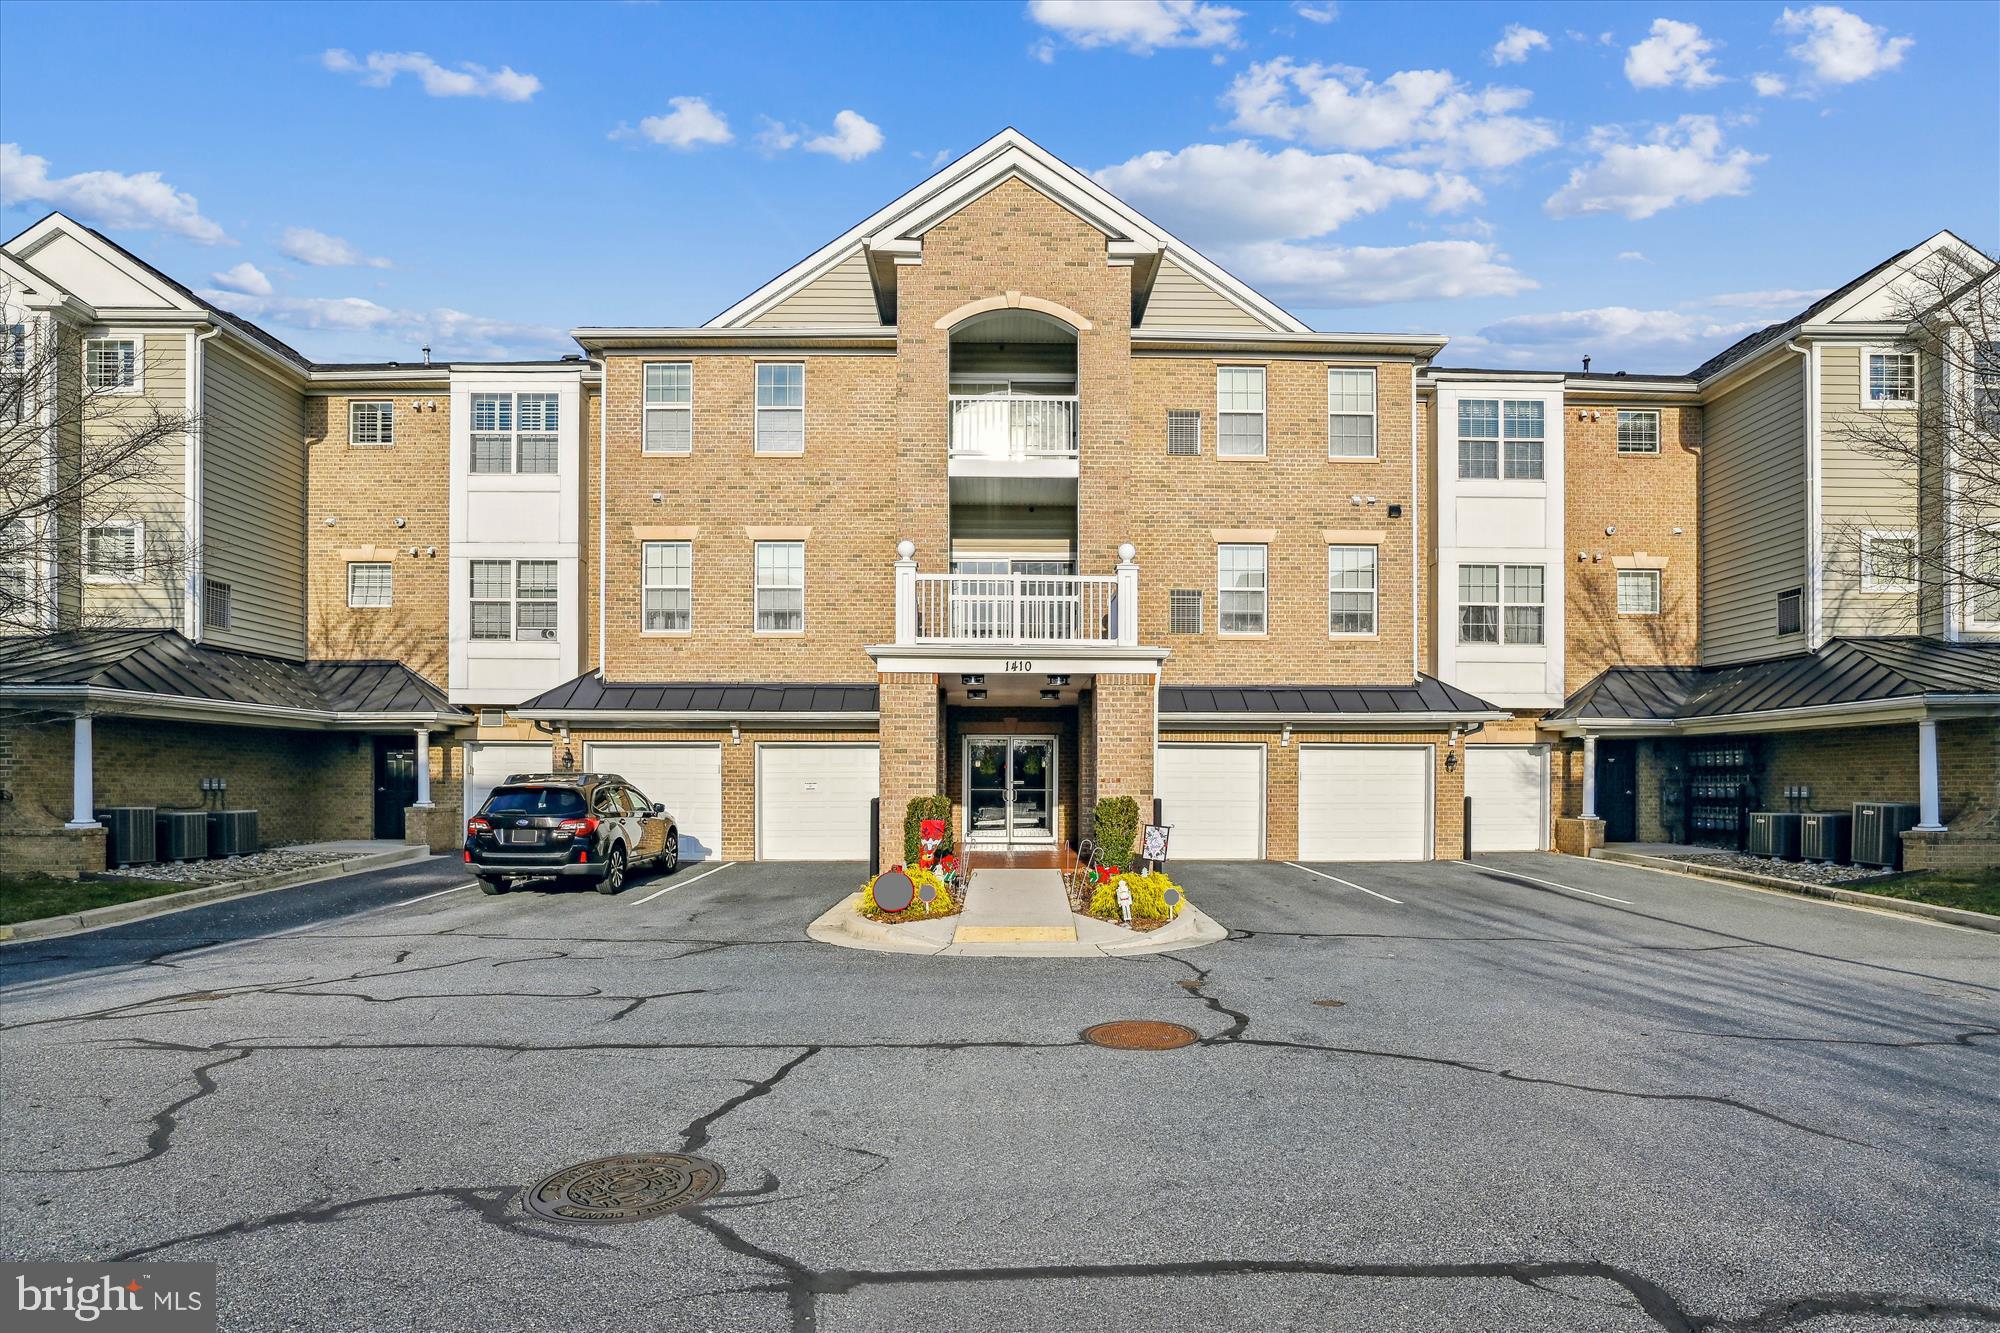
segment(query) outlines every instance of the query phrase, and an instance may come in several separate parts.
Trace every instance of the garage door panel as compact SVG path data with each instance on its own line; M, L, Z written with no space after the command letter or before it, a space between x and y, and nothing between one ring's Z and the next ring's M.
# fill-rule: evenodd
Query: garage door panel
M1545 798L1547 789L1545 752L1540 747L1472 745L1465 749L1465 791L1472 804L1472 848L1474 852L1543 850L1546 836Z
M1299 753L1299 842L1301 859L1326 861L1419 860L1430 859L1431 753L1428 747L1377 745L1304 746Z
M757 747L758 859L774 861L866 861L869 851L871 802L879 792L879 747L873 744L770 744Z
M1255 745L1169 743L1159 746L1156 784L1165 822L1172 829L1168 851L1171 860L1252 860L1264 858L1265 746Z
M602 742L585 745L585 764L593 771L615 773L626 779L650 801L665 805L677 823L682 861L704 860L722 855L722 804L721 745L712 743L670 743Z
M465 812L468 818L478 810L492 790L514 773L550 771L551 747L545 742L478 742L466 746L465 775Z

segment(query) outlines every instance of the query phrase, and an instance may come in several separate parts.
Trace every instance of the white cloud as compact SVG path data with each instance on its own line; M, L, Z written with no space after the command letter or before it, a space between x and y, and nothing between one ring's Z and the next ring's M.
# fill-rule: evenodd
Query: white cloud
M377 345L393 339L394 348L413 354L415 348L429 342L440 361L457 357L501 358L525 355L546 355L561 350L568 340L561 330L548 326L477 316L445 306L426 310L395 309L361 297L340 298L247 296L235 292L203 291L203 297L230 306L243 316L291 330L373 335Z
M1472 218L1460 222L1446 225L1443 229L1446 233L1455 236L1479 239L1489 239L1494 235L1496 230L1493 224L1485 218Z
M1788 83L1782 76L1764 72L1760 72L1752 76L1752 86L1759 97L1775 97L1784 95L1788 89Z
M269 278L250 262L244 261L227 270L211 274L211 280L218 286L231 292L259 296L268 296L272 294L273 288Z
M1055 61L1056 45L1052 39L1042 38L1031 44L1028 49L1029 55L1039 63L1051 64Z
M1506 27L1501 38L1489 51L1488 60L1495 65L1523 63L1532 51L1550 49L1550 41L1546 34L1514 22Z
M1324 3L1306 3L1302 0L1298 0L1292 7L1295 13L1311 22L1324 25L1334 22L1338 17L1338 5L1329 0Z
M803 145L805 151L829 155L845 162L852 162L872 154L882 146L884 137L880 128L855 111L844 109L835 114L833 132L807 139Z
M513 102L526 102L543 87L537 76L518 72L506 65L495 71L471 62L461 62L456 69L447 69L423 52L372 52L360 60L344 49L330 48L322 54L322 65L331 72L360 75L364 86L387 87L401 74L410 73L419 79L426 93L433 97L481 97Z
M1457 212L1485 201L1484 193L1465 176L1443 173L1434 177L1434 190L1426 206L1431 213Z
M0 204L39 204L77 214L85 220L116 229L169 231L203 244L230 243L222 227L201 214L197 198L168 184L157 171L130 174L101 170L51 178L48 159L23 152L16 143L0 143Z
M1479 329L1476 334L1452 339L1452 351L1460 355L1477 354L1479 364L1562 369L1577 365L1582 355L1594 355L1597 371L1629 370L1642 373L1680 373L1765 323L1760 320L1731 320L1684 310L1650 310L1612 306L1508 317Z
M1616 127L1601 127L1592 132L1590 145L1598 154L1596 160L1572 171L1566 184L1545 202L1545 210L1551 217L1564 218L1593 213L1617 213L1634 220L1650 217L1670 207L1749 193L1752 167L1768 159L1741 148L1725 149L1719 124L1712 116L1687 115L1670 124L1655 127L1647 143L1631 144Z
M345 239L305 227L289 227L282 233L279 250L288 257L315 267L333 267L350 266L388 268L392 266L387 258L367 256Z
M1899 65L1915 39L1905 36L1886 39L1886 31L1837 6L1822 4L1799 10L1785 8L1775 26L1778 31L1802 36L1802 40L1788 47L1789 53L1808 68L1813 78L1822 84L1839 85L1860 81Z
M1399 247L1299 245L1281 241L1258 242L1225 252L1229 270L1276 299L1304 307L1362 306L1407 301L1517 295L1538 285L1510 266L1492 245L1469 240L1423 242Z
M1361 69L1339 65L1301 64L1282 57L1253 65L1233 82L1223 101L1234 110L1234 127L1273 138L1302 140L1315 146L1365 151L1400 148L1405 161L1433 162L1448 168L1503 168L1556 145L1558 136L1550 122L1515 115L1532 97L1525 88L1491 87L1475 91L1444 70L1403 70L1375 83Z
M1081 47L1117 46L1142 56L1164 47L1227 47L1236 45L1242 11L1222 5L1186 0L1029 0L1030 19Z
M1691 90L1708 87L1722 82L1709 56L1715 44L1704 37L1697 25L1666 18L1656 18L1651 26L1651 36L1629 48L1623 71L1633 86L1643 88L1678 86Z
M695 96L677 96L667 99L671 110L667 113L645 117L639 123L636 132L622 125L612 133L612 138L642 137L650 142L680 150L691 150L702 146L727 144L735 138L724 115L712 109L704 98Z
M1625 262L1647 263L1651 262L1643 252L1636 250L1627 250L1619 253L1616 257L1618 261Z
M758 115L758 129L753 137L758 147L768 153L776 153L790 150L797 145L801 137L800 132L769 116Z

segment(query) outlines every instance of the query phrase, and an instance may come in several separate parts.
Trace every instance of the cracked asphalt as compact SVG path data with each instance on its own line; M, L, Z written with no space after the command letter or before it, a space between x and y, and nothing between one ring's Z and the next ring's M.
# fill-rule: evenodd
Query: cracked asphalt
M1463 865L1182 865L1175 873L1231 938L1182 953L1115 959L949 958L852 952L807 941L805 925L860 878L858 866L733 866L638 879L620 898L553 889L485 897L445 858L0 952L1 1253L26 1260L215 1260L226 1329L1270 1329L1858 1330L2000 1324L2000 937L1602 863L1520 854ZM729 1180L706 1205L636 1226L564 1226L528 1216L521 1195L556 1168L612 1153L686 1150L719 1161ZM1118 1053L1081 1043L1081 1028L1124 1017L1177 1020L1203 1036L1179 1051Z

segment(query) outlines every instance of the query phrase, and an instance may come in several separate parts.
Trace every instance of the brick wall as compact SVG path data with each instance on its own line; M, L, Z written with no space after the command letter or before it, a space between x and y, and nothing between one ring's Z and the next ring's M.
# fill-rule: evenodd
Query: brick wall
M1774 734L1758 738L1763 748L1763 795L1768 806L1783 808L1780 795L1785 785L1804 784L1814 789L1810 809L1843 810L1856 801L1895 801L1913 803L1918 800L1917 727L1914 723ZM1948 826L1964 816L1993 811L2000 802L2000 719L1942 720L1938 725L1940 815Z
M1156 683L1153 676L1099 674L1092 692L1092 721L1095 732L1093 748L1097 800L1129 795L1137 801L1141 822L1150 819L1157 734L1155 712Z
M880 869L903 861L903 819L910 798L937 794L944 789L940 760L941 702L936 675L929 673L884 673L879 674L880 704Z

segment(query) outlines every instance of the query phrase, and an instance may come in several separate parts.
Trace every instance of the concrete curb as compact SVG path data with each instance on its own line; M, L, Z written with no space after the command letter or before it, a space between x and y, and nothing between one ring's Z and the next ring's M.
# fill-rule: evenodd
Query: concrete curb
M1685 862L1631 853L1595 851L1591 859L1634 865L1693 878L1746 885L1922 918L1973 929L2000 932L2000 916L1824 885L1811 884L1724 868L1696 868Z
M1102 958L1157 953L1195 947L1227 938L1227 929L1192 906L1185 908L1177 920L1157 930L1127 937L1123 928L1087 917L1074 916L1080 938L1073 942L1006 942L953 944L959 915L892 926L866 919L858 912L859 891L842 899L808 926L807 935L816 941L841 947L889 953L975 957L1057 957ZM1110 941L1109 932L1115 932L1119 938Z
M20 942L53 938L164 915L213 902L316 883L366 871L428 859L435 854L421 844L411 844L402 849L356 856L243 880L208 885L58 916L16 923L10 926L0 925L0 942Z

